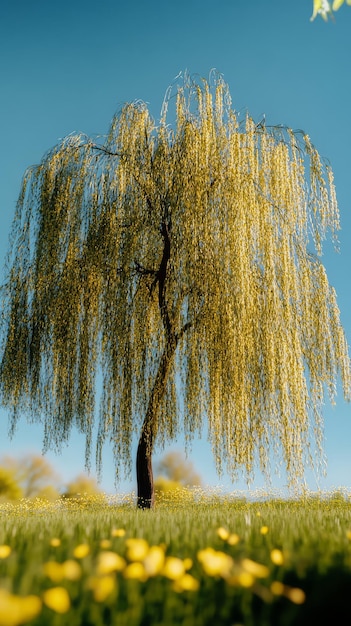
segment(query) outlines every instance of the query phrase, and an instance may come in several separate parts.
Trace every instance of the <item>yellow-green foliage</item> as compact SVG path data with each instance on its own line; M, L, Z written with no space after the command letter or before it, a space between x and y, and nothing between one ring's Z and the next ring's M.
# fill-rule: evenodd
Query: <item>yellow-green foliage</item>
M0 466L0 500L14 500L23 497L23 492L15 477L14 473L9 469Z
M333 11L337 11L344 4L345 0L333 0L332 3L327 0L313 0L313 13L311 17L311 22L315 19L318 14L326 21L328 20L328 17L333 17ZM346 5L351 5L351 0L346 0Z
M78 476L73 480L68 483L64 491L63 495L65 498L69 498L92 497L97 496L102 493L98 485L96 480L89 476L83 474Z
M270 452L282 457L292 481L302 476L312 431L321 447L321 407L326 392L334 402L337 379L341 379L346 397L350 398L350 362L334 291L318 258L328 229L335 240L340 223L331 169L325 167L307 135L257 124L248 116L242 123L232 109L227 86L219 77L211 89L208 83L179 85L176 98L176 124L169 124L166 104L159 125L154 124L144 103L127 104L113 120L105 144L98 144L83 135L70 135L45 156L41 164L27 172L17 205L5 295L4 340L0 376L2 402L13 411L13 426L21 409L44 423L46 447L59 445L68 438L72 424L86 434L88 461L95 410L95 376L100 365L102 373L98 459L105 439L113 441L116 466L129 468L132 436L149 410L152 431L161 445L173 438L183 429L188 441L199 431L206 418L218 470L224 462L233 478L239 468L251 475L256 453L263 471L268 471Z
M13 476L20 488L20 495L17 497L40 497L53 500L59 497L58 486L58 477L47 459L40 455L27 453L20 457L3 456L0 460L0 470L8 470Z

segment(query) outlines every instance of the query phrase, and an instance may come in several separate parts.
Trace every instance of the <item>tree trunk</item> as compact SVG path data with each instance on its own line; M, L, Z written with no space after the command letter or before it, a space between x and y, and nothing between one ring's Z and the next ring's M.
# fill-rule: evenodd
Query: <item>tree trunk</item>
M157 420L161 402L165 393L168 374L169 370L177 345L178 339L177 335L173 334L168 337L164 353L162 355L151 394L138 445L136 462L137 482L138 495L137 496L137 504L138 508L149 509L153 507L155 498L154 489L152 465L152 453L154 440L157 430Z
M137 500L137 507L144 509L149 509L153 507L155 498L152 465L152 452L154 439L157 431L157 423L160 406L165 393L169 369L176 349L179 338L185 329L179 334L175 333L171 321L165 295L167 267L170 256L170 222L166 220L162 223L161 230L164 244L162 257L159 269L156 275L156 283L158 283L158 297L160 313L165 333L165 349L160 361L154 384L152 389L146 414L143 424L137 452L137 460L136 464L138 493Z
M152 448L143 428L139 442L137 452L136 468L137 472L137 483L138 489L137 504L138 508L145 509L153 508L155 499L154 488L152 464Z

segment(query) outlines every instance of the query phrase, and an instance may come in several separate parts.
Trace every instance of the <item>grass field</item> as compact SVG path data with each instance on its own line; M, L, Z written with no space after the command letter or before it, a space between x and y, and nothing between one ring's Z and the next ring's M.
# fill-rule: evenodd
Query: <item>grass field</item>
M56 503L37 501L21 501L16 504L0 504L0 626L16 626L22 624L64 626L174 626L231 626L346 625L351 623L351 499L346 495L308 496L290 500L272 499L250 502L240 498L194 495L184 492L160 502L154 511L137 511L133 501L110 503L99 497Z

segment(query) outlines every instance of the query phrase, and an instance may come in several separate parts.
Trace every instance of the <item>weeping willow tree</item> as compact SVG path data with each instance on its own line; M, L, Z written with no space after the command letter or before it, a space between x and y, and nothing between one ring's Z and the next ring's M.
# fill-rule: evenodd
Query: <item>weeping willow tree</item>
M104 441L113 443L117 476L122 465L130 473L133 433L140 432L137 454L138 506L153 506L152 453L156 439L161 448L182 431L188 445L207 420L209 435L219 473L224 463L234 480L240 470L250 478L256 463L269 475L272 456L285 465L290 480L300 480L314 448L322 450L322 405L327 395L333 403L339 379L346 397L350 398L350 361L335 295L320 259L323 240L329 231L336 242L339 220L332 171L324 165L307 135L284 128L257 124L248 116L241 122L231 107L229 91L221 77L213 83L184 81L175 91L174 124L169 124L171 96L165 99L160 122L156 125L143 102L128 104L115 116L103 143L82 135L70 135L45 155L41 163L26 172L15 215L4 294L3 339L0 375L1 403L11 411L13 429L20 412L44 423L44 448L54 447L67 440L73 425L86 435L86 463L90 462L94 416L98 416L97 464L100 468ZM102 380L99 413L95 405L97 375Z

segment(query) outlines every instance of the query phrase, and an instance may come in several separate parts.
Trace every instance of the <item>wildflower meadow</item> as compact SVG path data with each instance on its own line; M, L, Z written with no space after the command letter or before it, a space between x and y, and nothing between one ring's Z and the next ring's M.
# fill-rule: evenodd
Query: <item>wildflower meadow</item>
M114 625L123 626L206 626L280 626L316 624L348 624L351 616L348 590L351 584L351 499L347 493L311 494L289 499L258 497L251 501L239 496L206 495L199 490L184 490L163 496L153 511L137 510L134 495L113 499L101 495L49 502L39 499L0 504L0 626L43 625L98 626Z

